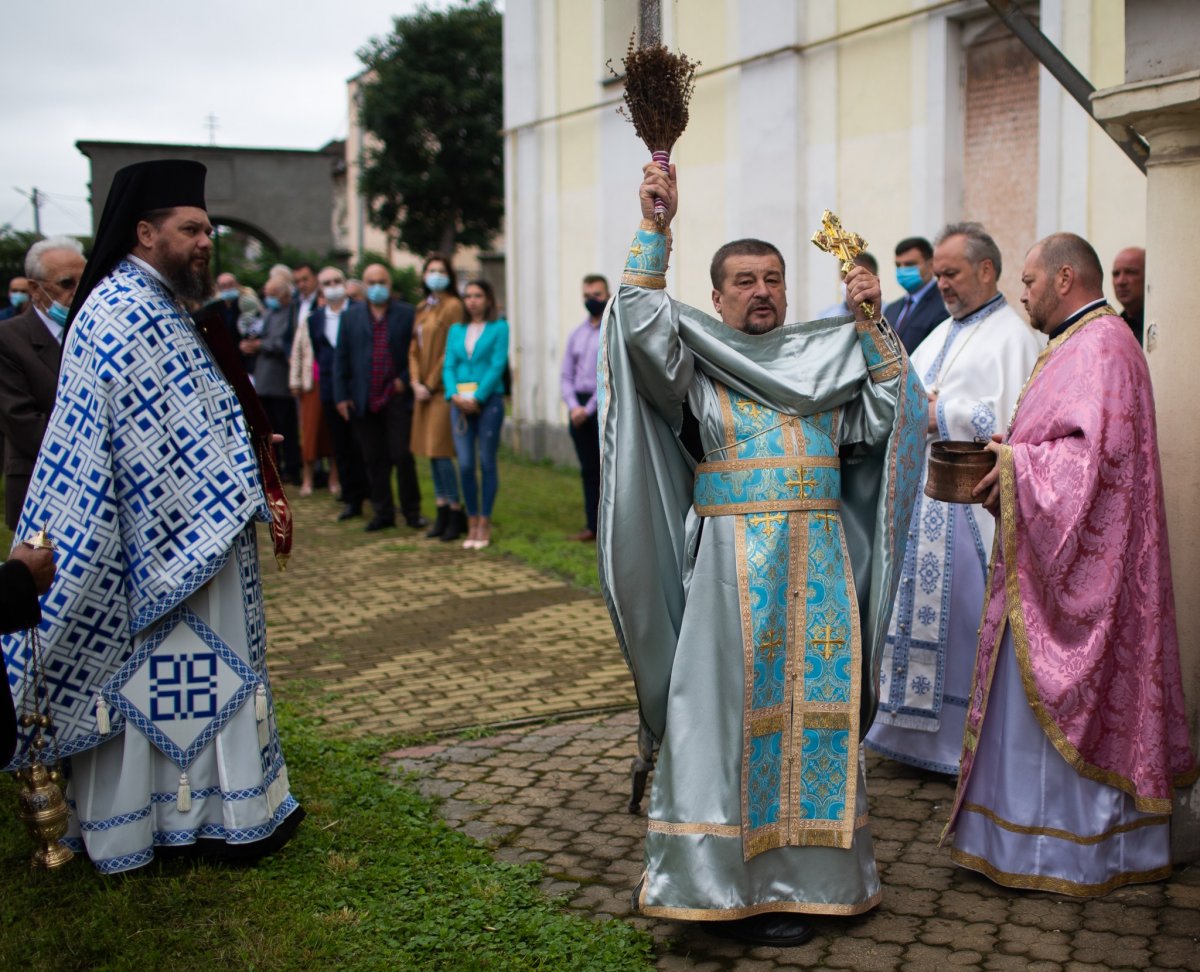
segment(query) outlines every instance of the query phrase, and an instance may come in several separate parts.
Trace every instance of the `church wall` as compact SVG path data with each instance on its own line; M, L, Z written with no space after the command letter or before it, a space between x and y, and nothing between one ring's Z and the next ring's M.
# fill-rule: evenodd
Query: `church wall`
M709 308L708 262L713 250L728 239L751 234L776 242L787 260L791 317L801 319L838 298L835 261L807 242L826 206L867 239L880 264L885 300L901 296L892 273L895 241L914 232L932 238L946 222L963 218L967 184L980 173L964 170L966 100L964 44L995 21L984 5L972 1L933 10L922 0L690 0L685 4L663 3L665 42L702 62L687 131L675 150L682 200L668 285L681 300ZM582 319L579 278L595 269L616 284L637 218L635 193L647 152L617 110L622 87L607 81L606 59L622 54L637 6L635 0L508 0L506 7L506 134L510 171L508 271L509 308L519 353L513 363L519 377L511 424L532 453L573 461L556 380L567 333ZM1030 122L1026 157L996 205L999 220L1007 206L1027 207L1028 221L1005 244L1005 285L1014 299L1023 252L1041 233L1068 227L1092 238L1107 268L1117 248L1144 239L1145 179L1040 67L1035 89L1021 109ZM1121 5L1098 0L1041 0L1042 25L1095 83L1120 75L1123 66ZM910 12L906 19L847 37L844 33ZM1006 133L1000 119L986 136L1000 146ZM997 166L1013 168L1014 159L997 155Z

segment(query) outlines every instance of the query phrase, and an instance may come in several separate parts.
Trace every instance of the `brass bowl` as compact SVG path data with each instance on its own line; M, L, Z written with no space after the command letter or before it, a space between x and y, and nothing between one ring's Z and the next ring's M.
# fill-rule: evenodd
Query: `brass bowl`
M924 491L927 496L940 501L967 504L980 503L984 496L972 497L972 490L994 466L997 455L982 444L974 442L948 440L935 442L931 446L927 477Z

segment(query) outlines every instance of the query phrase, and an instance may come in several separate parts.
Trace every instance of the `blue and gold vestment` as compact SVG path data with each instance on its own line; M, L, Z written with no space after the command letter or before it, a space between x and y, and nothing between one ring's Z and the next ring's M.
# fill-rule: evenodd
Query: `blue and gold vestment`
M867 820L859 742L876 704L875 678L919 474L925 417L924 396L891 329L841 318L780 327L764 335L747 335L669 298L662 288L666 241L644 225L634 245L625 279L604 325L600 374L603 472L600 509L601 579L616 631L635 678L643 722L662 745L649 806L645 875L637 896L643 913L675 918L726 919L767 911L849 914L870 909L880 897ZM705 460L697 464L679 442L686 409L698 422Z

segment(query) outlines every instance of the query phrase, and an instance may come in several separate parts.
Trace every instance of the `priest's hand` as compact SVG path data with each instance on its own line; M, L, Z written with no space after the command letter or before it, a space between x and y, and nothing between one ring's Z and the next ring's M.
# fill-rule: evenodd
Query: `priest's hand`
M881 291L879 278L864 267L856 265L845 275L846 299L848 306L852 308L857 321L876 320L865 313L862 305L869 302L877 313L881 307Z
M1000 505L1000 488L999 484L1000 470L999 458L1004 437L1002 434L994 434L990 442L985 445L986 449L994 453L996 458L995 465L979 482L972 490L972 496L982 496L982 506L995 517L999 517Z
M22 543L15 546L9 555L9 560L20 561L29 569L36 590L39 596L47 592L55 575L54 555L52 550L43 548L35 548L26 543Z
M678 197L675 164L670 164L669 173L663 171L658 164L652 162L643 167L643 178L639 191L639 199L643 220L654 220L654 202L656 198L663 200L666 206L665 225L669 226L673 220L678 208Z

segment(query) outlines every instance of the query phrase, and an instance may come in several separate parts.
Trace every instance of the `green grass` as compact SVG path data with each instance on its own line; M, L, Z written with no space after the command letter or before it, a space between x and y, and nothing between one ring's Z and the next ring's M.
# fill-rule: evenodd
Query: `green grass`
M489 551L512 556L538 569L543 570L594 591L599 590L595 544L566 540L586 526L579 469L556 466L549 462L532 463L503 448L499 458L499 488L493 515L494 526ZM426 515L432 516L434 507L428 460L417 460Z
M590 970L612 972L652 968L650 939L619 921L596 922L568 913L539 893L540 868L496 862L485 847L446 826L409 781L390 778L379 758L396 741L345 741L334 731L282 704L279 711L294 793L310 814L286 849L254 866L238 867L182 861L156 863L122 876L103 878L84 860L75 860L56 873L30 875L26 864L30 846L15 818L15 783L6 775L0 785L0 805L11 814L0 832L0 860L5 890L0 903L0 968L39 970L134 970L193 967L308 972L325 969L370 970Z
M15 816L16 782L0 775L0 814L9 813L7 825L0 826L0 969L57 970L134 970L199 966L278 972L326 970L519 970L620 972L653 968L652 940L619 921L596 922L569 912L539 892L540 867L496 862L486 847L447 827L411 781L390 776L379 757L397 744L397 740L345 740L337 729L297 715L314 688L293 683L276 687L295 706L279 705L280 726L293 792L309 814L290 844L281 852L249 868L183 861L157 862L126 875L104 878L85 860L74 861L56 874L30 874L26 863L31 846ZM585 587L598 589L594 546L564 539L582 527L582 491L577 471L527 461L504 452L492 545L486 555L510 555ZM432 513L433 494L427 461L418 461L427 512ZM478 739L491 731L482 725L462 735ZM7 550L12 538L0 524L0 541Z

